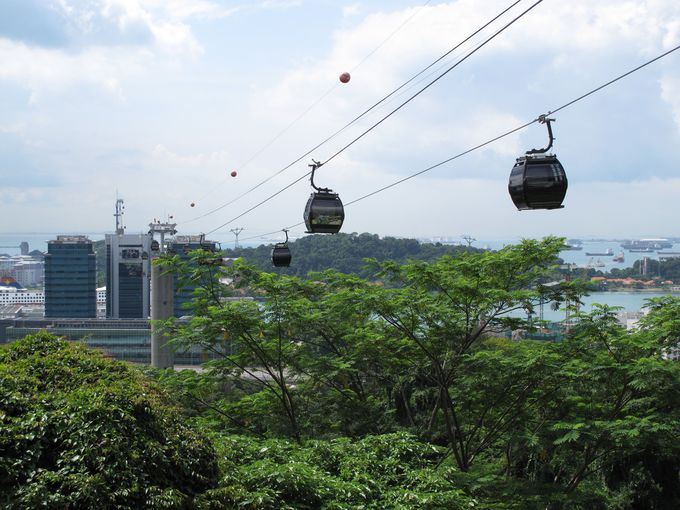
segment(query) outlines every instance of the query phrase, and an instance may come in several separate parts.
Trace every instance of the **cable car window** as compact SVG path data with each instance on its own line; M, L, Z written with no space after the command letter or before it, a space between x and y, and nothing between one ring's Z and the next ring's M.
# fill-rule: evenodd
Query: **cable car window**
M309 233L337 233L340 229L344 220L344 209L341 200L337 194L326 192L316 192L311 194L304 212L304 219Z
M333 202L327 201L319 201L314 203L313 217L310 220L312 225L318 225L322 224L329 225L336 225L341 226L343 222L343 216L338 209L338 207Z
M531 164L527 166L525 174L527 179L530 179L530 185L533 187L549 187L555 182L555 171L552 165L547 164L535 165Z

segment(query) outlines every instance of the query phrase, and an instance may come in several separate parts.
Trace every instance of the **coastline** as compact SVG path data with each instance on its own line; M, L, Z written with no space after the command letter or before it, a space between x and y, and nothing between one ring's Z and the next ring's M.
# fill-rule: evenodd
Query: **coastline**
M605 293L625 293L648 294L652 293L657 294L680 295L680 290L669 290L662 287L648 287L650 288L630 289L623 289L619 288L615 289L599 289L592 292Z

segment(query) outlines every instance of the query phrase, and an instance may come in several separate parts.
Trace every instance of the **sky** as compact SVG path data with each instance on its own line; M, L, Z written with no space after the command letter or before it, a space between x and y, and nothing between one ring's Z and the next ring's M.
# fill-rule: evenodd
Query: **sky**
M322 0L0 0L0 232L112 232L116 197L124 199L127 232L146 232L151 221L172 218L181 234L205 233L214 238L229 236L232 228L243 228L241 239L276 240L281 229L292 226L291 238L303 236L302 215L311 187L306 177L240 218L234 219L304 175L313 158L324 162L534 3L522 0L500 19L356 122L289 168L282 170L450 50L513 2L509 0L375 0L363 2ZM676 52L554 115L555 152L567 172L569 188L562 210L517 212L507 192L507 178L517 156L547 143L546 127L536 124L346 208L343 232L370 232L384 236L507 239L553 235L596 237L680 236L680 53ZM652 58L680 44L680 3L676 0L545 0L317 171L316 185L333 189L346 203L465 151L551 111ZM337 79L344 71L352 74L346 85Z

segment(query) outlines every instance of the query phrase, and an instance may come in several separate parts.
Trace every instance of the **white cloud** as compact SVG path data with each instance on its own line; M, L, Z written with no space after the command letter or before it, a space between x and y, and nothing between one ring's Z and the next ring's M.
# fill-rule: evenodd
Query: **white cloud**
M35 206L36 204L40 204L40 207L49 206L54 206L50 202L50 197L53 193L53 190L42 187L5 187L0 188L0 212L5 207L19 205L27 207ZM6 218L10 217L8 212L2 214ZM6 229L10 226L6 224Z
M184 155L179 154L169 149L162 144L158 144L151 152L150 157L153 165L161 168L196 168L210 170L221 168L225 168L229 161L229 156L225 151Z
M161 12L171 19L176 20L187 20L190 18L216 18L228 16L241 9L238 7L224 8L213 2L205 0L140 0L140 4L146 8L152 10L156 10Z
M94 34L84 45L63 50L38 48L0 39L0 80L21 84L32 91L35 105L6 120L5 131L16 127L45 143L36 149L38 162L49 161L66 184L52 199L34 195L34 212L77 228L108 227L114 190L118 187L131 212L128 221L142 225L166 212L185 220L226 202L289 163L418 71L508 4L507 0L463 0L378 12L373 3L349 3L343 9L324 7L336 17L308 20L300 2L245 2L226 9L225 2L202 0L97 0L86 2L60 1L80 31ZM547 107L557 106L679 41L680 5L676 0L555 0L546 2L323 169L317 183L337 190L346 202L415 172L526 122ZM591 98L558 118L559 155L571 177L565 210L516 213L507 194L507 176L515 156L546 141L543 126L510 136L475 153L349 208L345 231L368 231L396 235L458 235L465 230L479 239L515 232L531 235L583 233L583 224L602 236L602 228L632 235L645 220L644 206L661 225L680 214L671 198L680 192L680 183L672 179L614 185L597 181L638 178L643 157L631 162L630 154L655 153L653 120L674 118L680 132L680 78L672 70L680 53ZM315 41L314 52L291 56L296 62L259 63L260 54L235 51L230 32L258 27L216 26L203 38L206 19L220 19L237 11L248 12L248 22L258 23L257 10L291 8L286 22L328 24L328 40ZM310 188L306 180L240 220L250 230L270 231L299 221ZM308 158L234 205L189 227L207 231L251 206L307 171ZM425 81L404 91L310 157L323 160L414 93ZM233 180L226 173L254 154L319 98L324 99ZM286 45L280 33L262 31L260 52L272 44ZM644 167L645 175L658 175L673 157L665 156ZM606 140L606 146L591 144L601 159L582 155L588 140ZM31 219L29 188L19 195L27 206L16 211ZM89 210L86 220L70 211L76 202ZM97 42L101 22L116 29ZM350 84L340 85L337 76L344 71L352 72ZM97 154L130 151L111 160L97 159ZM82 102L74 92L62 102L58 94L86 89ZM70 121L72 129L56 135L51 130ZM638 104L635 86L644 87L645 97ZM461 49L441 64L448 65L465 52ZM614 204L622 202L636 205L619 210ZM393 38L385 39L412 16ZM65 217L47 211L66 210ZM53 102L39 100L53 93ZM668 143L664 155L675 149Z
M60 93L83 84L97 87L123 100L125 96L123 83L128 77L146 74L155 66L163 66L165 61L175 61L176 55L186 53L192 56L203 51L186 20L193 17L214 16L226 16L231 12L204 0L161 1L157 0L102 0L95 3L78 3L60 0L59 7L81 36L105 30L104 24L114 24L118 36L110 36L107 40L84 39L85 44L76 48L45 48L7 39L0 38L0 79L11 80L31 90L31 104L37 103L46 92ZM148 32L152 38L148 44L126 44L126 34L135 31L139 33Z
M32 104L36 102L45 91L59 92L76 85L83 84L95 85L122 99L121 79L144 68L143 63L147 55L142 51L127 52L114 48L96 48L73 54L51 49L32 47L5 39L0 39L0 60L4 64L0 68L0 79L15 81L32 91Z
M166 4L159 4L155 2L145 2L141 0L105 0L101 12L104 17L110 19L116 23L123 34L131 27L141 25L150 31L153 35L156 46L162 50L174 52L187 50L194 53L202 51L202 47L195 38L189 25L184 22L186 18L198 14L205 14L211 11L212 4L205 2L188 2L183 8L175 2L170 2Z
M662 98L670 105L675 123L680 135L680 75L667 75L662 78L660 83L662 94Z
M352 17L358 15L361 11L361 4L357 3L354 3L349 5L343 6L342 11L342 16L345 17Z

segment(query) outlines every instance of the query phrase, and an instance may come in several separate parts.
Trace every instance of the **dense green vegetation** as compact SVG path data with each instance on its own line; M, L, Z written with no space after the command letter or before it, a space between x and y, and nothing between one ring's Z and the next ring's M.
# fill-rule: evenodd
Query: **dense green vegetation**
M87 508L87 495L96 494L102 508L127 508L120 500L119 475L136 508L363 509L672 509L680 505L680 365L663 357L680 337L680 299L653 299L650 313L636 330L628 331L617 324L612 308L600 307L578 319L563 342L511 341L503 332L531 326L523 318L539 303L574 304L586 289L580 280L552 282L562 240L550 238L507 247L497 252L464 252L432 262L370 262L371 281L330 269L307 278L264 272L242 261L226 267L213 265L213 254L194 251L191 264L171 256L163 264L197 286L190 322L165 324L177 346L198 345L213 355L204 372L147 371L154 384L133 369L77 350L76 362L63 343L44 337L28 339L1 352L0 369L0 405L0 480L7 504L22 507ZM104 428L117 446L102 450L88 432L95 422L82 419L111 392L117 407L105 407ZM165 447L170 460L153 457L154 474L145 472L140 446L154 453ZM147 431L150 421L133 405L141 399L166 426ZM63 406L79 426L61 427ZM226 300L243 289L260 300ZM80 462L81 450L99 458L99 463ZM32 426L48 429L33 444ZM40 367L40 377L24 380L34 365ZM61 347L39 352L40 341ZM59 390L39 381L61 381ZM119 408L129 418L116 423Z
M0 351L0 507L11 509L48 508L178 508L191 502L195 496L216 484L218 471L215 450L206 438L187 427L157 385L126 364L105 359L99 354L44 333L27 337Z
M641 260L636 260L631 267L619 268L613 268L607 272L594 269L584 270L578 270L576 273L583 277L592 277L597 276L609 278L631 278L639 280L655 280L660 282L669 280L675 283L680 283L680 258L671 258L666 260L661 260L649 259L647 262L646 275L643 275L643 264ZM611 281L607 286L612 287Z
M656 301L639 331L628 332L617 324L611 308L603 307L581 317L563 343L514 342L499 336L502 330L529 327L522 318L540 302L575 303L586 288L579 280L550 285L561 241L548 238L542 242L530 241L497 252L463 253L429 263L414 261L405 264L372 262L370 269L377 282L329 270L306 279L263 273L244 263L225 268L197 264L190 269L174 259L168 265L204 283L194 304L194 317L188 325L169 324L179 344L198 344L216 356L207 375L166 375L164 380L185 392L185 404L202 428L264 438L287 437L303 451L310 440L357 439L405 431L440 451L437 468L430 472L441 489L461 490L481 508L674 508L680 501L680 451L671 438L678 432L679 366L662 355L679 338L674 314L680 305L672 299ZM245 287L265 301L223 302L226 294ZM209 283L219 275L233 282L231 288Z
M365 266L364 259L371 258L380 261L390 261L405 262L409 260L422 260L431 262L443 255L454 255L466 250L479 251L473 248L469 249L459 246L425 243L420 244L417 240L389 237L380 238L378 235L365 233L359 234L348 234L340 233L332 236L322 235L310 235L290 242L289 246L293 257L293 262L289 268L273 268L271 261L271 253L272 245L261 245L255 248L226 249L224 253L226 257L240 257L260 270L301 277L306 277L309 272L320 271L330 268L348 274L356 274L363 277L371 276L371 270Z
M680 282L680 258L671 258L666 260L658 260L650 259L647 263L647 278L659 278L663 280L671 280L675 282ZM636 260L631 268L613 268L608 275L613 278L624 278L628 277L637 278L641 278L642 270L642 261Z

